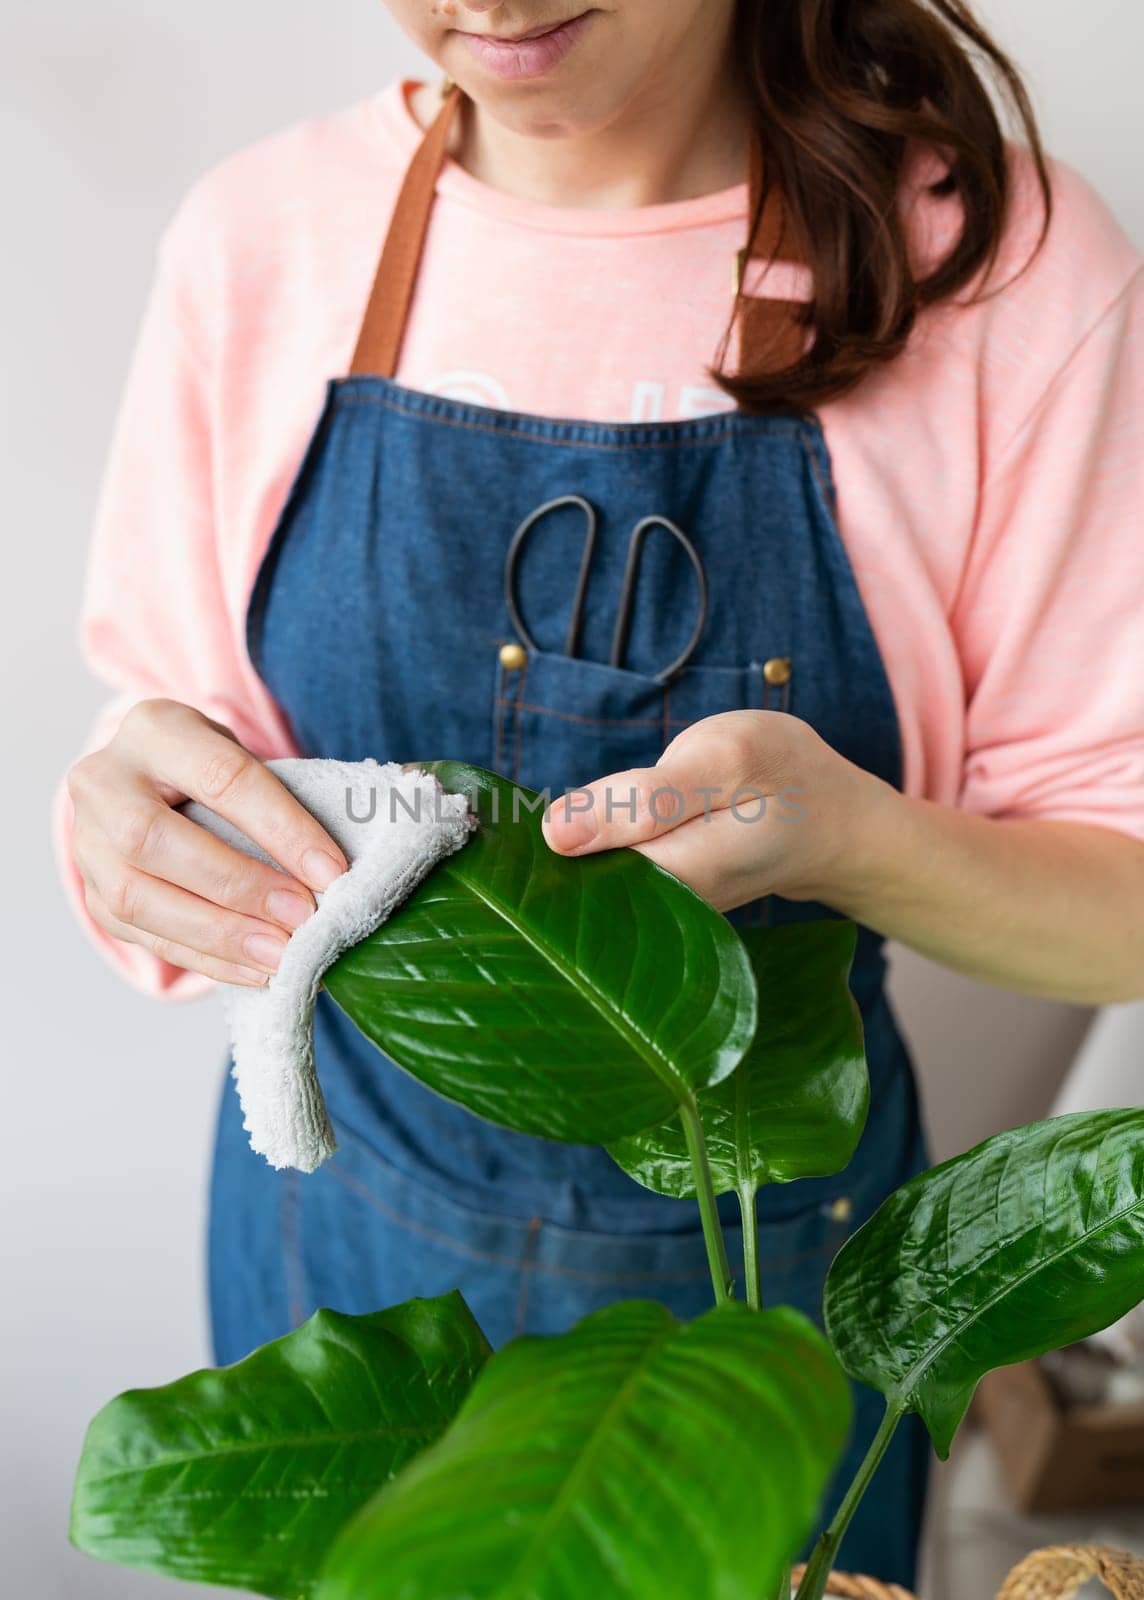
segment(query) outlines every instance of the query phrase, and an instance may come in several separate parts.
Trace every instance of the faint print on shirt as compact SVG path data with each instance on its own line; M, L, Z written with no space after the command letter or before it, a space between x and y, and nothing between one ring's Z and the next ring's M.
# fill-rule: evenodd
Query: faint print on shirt
M438 374L427 386L428 391L451 400L509 411L515 409L504 385L491 375L475 371L459 369ZM678 404L671 416L673 420L687 420L735 409L735 401L722 390L700 384L685 384L678 388ZM632 387L628 421L637 422L664 422L669 385L654 380L637 380Z

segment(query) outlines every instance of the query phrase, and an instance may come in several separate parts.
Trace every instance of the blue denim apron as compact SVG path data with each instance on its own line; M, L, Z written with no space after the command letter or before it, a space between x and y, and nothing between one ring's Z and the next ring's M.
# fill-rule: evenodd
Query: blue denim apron
M393 381L394 341L378 356L377 321L407 313L411 276L399 283L384 253L352 374L328 382L324 408L258 575L247 615L250 655L308 755L350 760L459 758L554 794L617 770L653 765L677 731L711 714L744 708L782 709L808 721L841 754L900 788L902 752L891 691L837 526L830 461L818 421L730 412L671 423L610 424L549 418L454 401ZM588 1312L622 1297L654 1297L689 1319L712 1304L706 1257L696 1207L639 1188L599 1148L552 1143L502 1130L437 1097L372 1046L322 991L315 1016L316 1062L340 1149L317 1173L276 1172L249 1149L232 1080L224 1081L211 1188L210 1301L216 1362L228 1363L327 1305L353 1314L459 1287L494 1345L521 1333L559 1333ZM850 981L863 1013L872 1084L871 1119L850 1169L839 1177L768 1189L758 1198L764 1295L820 1319L821 1284L835 1250L893 1188L927 1164L911 1067L884 992L883 939L862 927ZM906 1420L842 1550L851 1569L911 1584L928 1454L919 1426ZM560 508L536 533L520 566L520 595L538 648L519 653L503 592L503 561L514 530L537 506L571 492L595 506L600 522L578 657L561 653L584 531L580 513ZM670 516L698 547L709 578L709 619L692 662L666 687L656 673L681 650L694 625L694 575L674 539L647 540L624 664L606 665L630 531L651 513ZM423 226L441 153L427 134L420 177L413 166L389 232ZM741 927L834 915L828 908L766 897L729 915ZM881 1417L879 1397L856 1388L857 1429L831 1501L835 1503ZM733 1196L721 1200L731 1263L742 1283L742 1233Z

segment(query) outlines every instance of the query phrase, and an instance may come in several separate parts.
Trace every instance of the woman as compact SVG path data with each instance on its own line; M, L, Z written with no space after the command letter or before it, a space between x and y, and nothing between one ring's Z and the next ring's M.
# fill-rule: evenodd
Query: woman
M345 860L261 763L275 754L470 760L552 793L547 842L570 854L634 844L743 924L842 914L861 924L851 983L863 1011L872 1082L871 1120L849 1172L760 1197L766 1293L817 1314L824 1270L841 1240L926 1159L910 1063L883 991L886 936L991 983L1091 1004L1144 993L1144 672L1139 407L1139 259L1099 200L1069 169L1045 164L1019 80L961 3L902 0L601 0L390 0L389 8L445 82L394 81L365 102L245 149L196 183L168 227L107 470L83 618L88 661L119 690L58 799L59 851L78 912L102 947L140 987L174 999L223 981L257 985ZM315 1176L274 1172L248 1151L232 1084L222 1094L212 1192L210 1279L216 1360L227 1363L326 1304L355 1312L459 1285L492 1338L553 1331L620 1295L652 1295L689 1317L709 1303L695 1209L639 1190L602 1153L499 1132L390 1069L323 995L315 1024L318 1063L341 1149ZM842 1551L850 1567L911 1584L927 1454L919 1427L902 1428ZM171 810L186 795L205 800L268 848L290 879L238 857ZM1016 98L1026 143L1006 145L969 52L994 64ZM630 539L648 517L626 639L613 640ZM568 627L587 528L597 530L580 628ZM880 1402L862 1392L847 1478L876 1425ZM504 560L520 527L519 565L507 597Z

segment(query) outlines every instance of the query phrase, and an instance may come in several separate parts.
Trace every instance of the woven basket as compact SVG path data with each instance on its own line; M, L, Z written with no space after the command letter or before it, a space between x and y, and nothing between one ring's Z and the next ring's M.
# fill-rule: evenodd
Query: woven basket
M998 1600L1069 1600L1089 1577L1097 1577L1118 1600L1144 1600L1144 1559L1115 1549L1094 1545L1074 1545L1047 1548L1029 1555L1011 1572L999 1592Z
M900 1586L861 1576L834 1572L830 1576L827 1586L827 1594L841 1596L845 1600L916 1600L911 1593ZM792 1593L804 1574L805 1567L801 1565L792 1568Z
M1117 1600L1144 1600L1144 1559L1116 1549L1095 1545L1073 1545L1046 1548L1029 1555L1013 1569L998 1592L997 1600L1071 1600L1086 1579L1097 1576ZM848 1600L915 1600L909 1592L898 1586L863 1577L833 1573L828 1584L828 1592ZM792 1583L797 1585L804 1569L799 1566L792 1574Z

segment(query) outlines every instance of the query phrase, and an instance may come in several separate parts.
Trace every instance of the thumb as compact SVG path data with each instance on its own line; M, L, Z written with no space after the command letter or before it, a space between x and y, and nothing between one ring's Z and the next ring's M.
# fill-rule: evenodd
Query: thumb
M646 843L713 809L719 786L703 782L707 774L682 750L675 756L669 752L656 767L632 769L616 773L554 799L544 813L542 825L545 838L550 847L561 854L577 855Z

